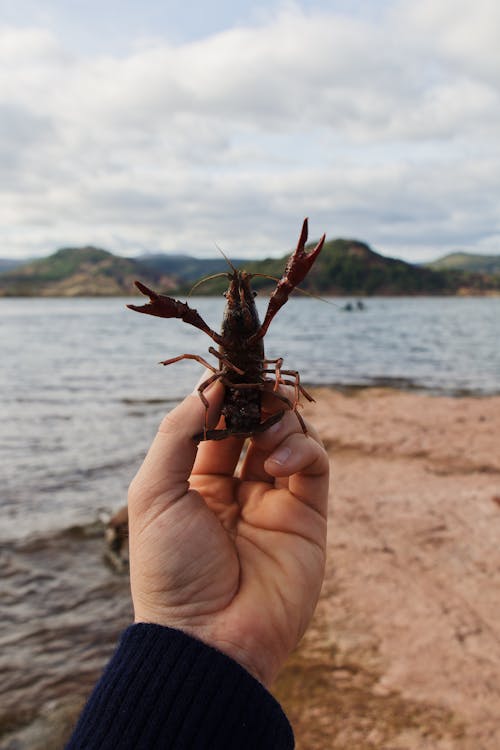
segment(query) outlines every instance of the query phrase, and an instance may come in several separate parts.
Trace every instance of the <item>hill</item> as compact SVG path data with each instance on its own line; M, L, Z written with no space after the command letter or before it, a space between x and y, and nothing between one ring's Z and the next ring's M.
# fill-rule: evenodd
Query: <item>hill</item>
M451 293L450 282L443 274L396 259L384 256L374 251L366 244L357 240L337 239L326 243L309 281L322 294L328 291L330 293L361 295L438 294Z
M375 295L453 294L457 287L450 275L424 268L378 254L366 244L357 240L336 239L325 243L324 247L311 271L301 285L303 290L324 295ZM282 275L288 256L278 259L269 259L247 263L245 267L249 272L278 277ZM203 284L203 293L220 293L226 286L224 279L217 279ZM255 288L272 288L274 284L267 279L255 278L252 283Z
M157 275L166 275L175 277L183 282L195 282L204 276L216 273L228 271L228 265L225 259L221 256L213 258L198 258L183 254L179 254L169 255L160 253L140 256L135 259L145 268ZM242 267L246 264L243 259L231 259L231 262L237 267Z
M6 258L0 258L0 273L2 273L13 269L29 261L24 260L16 259L17 260Z
M137 293L132 282L138 279L160 291L179 296L186 296L196 280L215 273L224 273L223 277L205 281L198 291L204 294L221 294L227 287L227 264L223 258L199 259L184 255L149 255L136 258L120 257L102 249L89 246L81 248L64 248L48 257L27 263L0 274L0 296L125 296ZM407 295L500 293L500 275L466 271L453 268L438 269L415 265L377 253L366 244L354 239L336 239L327 242L308 276L301 285L302 290L323 295ZM257 275L252 282L255 288L271 292L276 282L262 276L278 278L282 276L289 254L279 258L270 258L258 261L233 261L235 265Z
M444 256L432 262L424 264L433 270L459 270L471 272L495 274L500 273L500 255L482 255L463 252L456 252Z
M152 272L133 259L123 258L101 249L89 246L81 248L63 248L46 258L30 262L0 275L0 296L105 296L128 295L134 292L133 281L139 277L144 278L145 282L160 284L165 290L177 284L174 280L159 273Z

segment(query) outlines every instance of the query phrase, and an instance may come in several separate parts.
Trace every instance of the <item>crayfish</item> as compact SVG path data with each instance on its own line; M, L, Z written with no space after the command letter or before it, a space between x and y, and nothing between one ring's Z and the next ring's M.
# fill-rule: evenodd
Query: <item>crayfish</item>
M194 359L211 371L212 375L198 387L198 392L206 410L204 431L193 437L197 442L201 440L219 440L230 436L245 437L264 431L281 419L285 410L281 410L261 421L261 395L271 380L266 375L274 373L273 395L295 413L305 434L306 427L298 411L299 400L301 392L310 402L314 400L301 385L299 372L282 369L283 359L265 359L263 339L274 316L287 301L291 292L306 276L322 248L325 240L325 234L312 251L306 253L305 246L308 234L308 221L306 217L303 224L297 247L289 259L283 274L270 298L264 320L260 323L254 299L256 294L251 287L252 274L232 267L232 273L224 274L229 280L221 332L217 333L209 327L197 311L187 304L170 297L158 294L138 281L134 282L138 289L151 300L143 306L127 305L131 310L165 318L178 318L208 334L218 346L218 350L210 346L209 351L218 361L218 367L214 367L198 354L184 354L165 360L160 364L168 365L183 359ZM225 420L225 429L207 429L208 402L202 392L217 379L226 387L222 409ZM294 401L277 392L279 384L294 385Z

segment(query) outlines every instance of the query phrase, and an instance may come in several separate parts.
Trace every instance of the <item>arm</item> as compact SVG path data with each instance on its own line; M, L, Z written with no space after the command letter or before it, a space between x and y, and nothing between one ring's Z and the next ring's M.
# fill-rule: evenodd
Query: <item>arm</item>
M76 737L92 736L94 744L70 744L68 748L141 747L292 748L294 739L285 716L264 686L269 685L309 624L318 597L324 570L328 476L328 459L312 428L306 438L291 411L269 430L253 438L237 478L235 472L243 442L234 438L195 445L191 437L204 425L204 408L197 395L191 395L164 420L129 493L131 584L136 624L129 629L80 721ZM204 391L210 404L209 420L216 423L222 399L222 387L217 382ZM120 744L97 744L97 729L104 723L111 734L119 724ZM127 726L137 734L139 724L150 744L123 744ZM197 744L183 744L188 725L204 739ZM154 724L157 745L148 737Z
M115 653L89 699L66 750L173 750L177 748L225 750L290 750L294 747L292 730L280 706L262 685L231 658L180 631L153 624L135 624L126 630Z

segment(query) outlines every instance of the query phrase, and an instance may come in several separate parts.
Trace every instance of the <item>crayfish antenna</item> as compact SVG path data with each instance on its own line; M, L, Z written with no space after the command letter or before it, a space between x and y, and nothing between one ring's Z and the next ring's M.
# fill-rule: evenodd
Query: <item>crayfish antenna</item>
M291 256L286 266L285 271L270 299L264 320L259 330L251 339L256 339L264 337L272 320L281 307L288 301L289 296L298 284L302 282L311 268L323 247L326 237L324 233L315 248L307 254L305 250L305 246L308 236L308 218L305 218L303 224L296 249Z
M228 257L216 242L215 246L217 249L221 254L231 269L234 274L235 274L239 273Z
M230 278L232 277L225 272L220 272L202 278L197 281L191 288L187 296L189 298L198 287L204 283L213 279L221 277Z

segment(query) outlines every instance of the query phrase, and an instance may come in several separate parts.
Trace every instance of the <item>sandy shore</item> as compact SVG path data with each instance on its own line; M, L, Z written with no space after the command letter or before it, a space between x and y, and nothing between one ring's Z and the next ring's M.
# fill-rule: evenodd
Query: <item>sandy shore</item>
M275 688L297 731L298 748L413 750L498 750L500 740L500 398L447 398L373 388L344 395L324 389L315 393L318 402L306 411L319 429L331 457L332 469L328 571L315 621Z
M331 458L332 473L328 570L315 621L274 687L294 726L299 750L499 750L500 739L500 398L448 398L372 388L345 394L325 389L315 391L317 403L304 410L320 430ZM89 539L71 534L35 543L11 545L3 555L13 603L3 619L13 624L2 637L5 710L0 714L0 746L15 750L60 749L85 697L112 649L119 630L128 623L130 606L127 580L103 564L102 533Z

